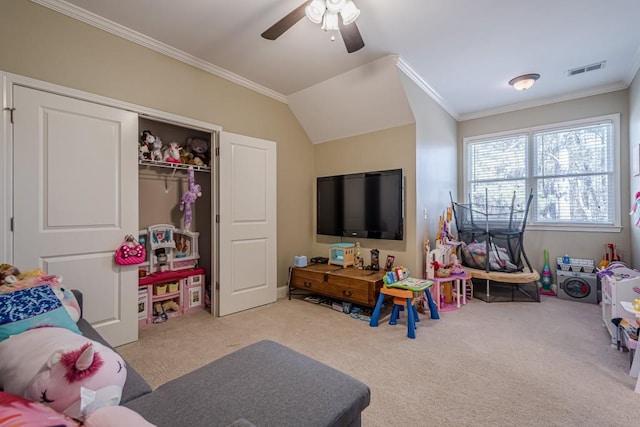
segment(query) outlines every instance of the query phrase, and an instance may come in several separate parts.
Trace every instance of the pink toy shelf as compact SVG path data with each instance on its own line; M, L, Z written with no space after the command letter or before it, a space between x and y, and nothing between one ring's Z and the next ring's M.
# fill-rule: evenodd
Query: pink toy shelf
M202 268L195 269L158 272L139 278L138 309L139 326L153 323L158 320L156 315L159 310L158 304L165 308L167 318L200 310L204 308L204 287L206 270Z
M189 269L197 267L199 258L198 245L199 233L177 228L168 224L157 224L139 231L139 241L146 245L147 260L139 265L140 275L142 276L156 272Z
M147 256L147 260L139 265L138 317L140 326L166 320L171 317L204 309L204 298L205 268L198 268L199 253L198 248L199 233L177 228L169 224L156 224L139 231L139 242L145 245ZM162 313L160 318L157 313Z

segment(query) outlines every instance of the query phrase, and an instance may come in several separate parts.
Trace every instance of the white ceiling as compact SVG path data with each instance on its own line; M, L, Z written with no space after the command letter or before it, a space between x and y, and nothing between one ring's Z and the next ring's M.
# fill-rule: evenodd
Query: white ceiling
M640 0L548 0L526 1L504 0L353 0L362 12L356 23L365 42L365 48L351 54L347 54L339 34L335 42L315 24L304 18L275 41L264 40L259 35L286 14L301 4L301 0L71 0L31 0L74 16L158 49L164 49L175 56L286 102L288 96L389 55L399 55L403 66L456 119L465 119L554 101L627 88L640 66ZM542 76L533 88L524 92L516 92L507 83L512 77L527 73L538 73ZM570 77L566 70L606 60L604 69ZM106 22L84 10L112 21Z

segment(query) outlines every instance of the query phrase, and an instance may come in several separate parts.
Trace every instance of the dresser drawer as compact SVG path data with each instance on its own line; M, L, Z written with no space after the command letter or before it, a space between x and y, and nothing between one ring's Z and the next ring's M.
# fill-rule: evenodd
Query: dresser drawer
M369 291L367 287L355 286L357 287L327 283L325 289L327 295L337 299L362 304L367 306L371 305L369 299Z
M323 293L326 289L326 284L323 279L323 275L320 275L320 278L314 277L305 277L294 274L291 278L289 285L295 288L305 289L309 291L314 291L319 293Z
M353 268L344 268L336 266L313 264L306 267L292 267L289 283L290 289L295 288L343 301L347 301L371 307L375 306L382 282L383 272L366 271Z
M308 269L301 269L303 268L297 269L298 268L292 270L292 281L295 279L302 279L320 282L323 282L325 279L326 272L320 271L316 271Z
M382 285L381 275L378 273L373 274L360 270L346 270L328 276L327 281L327 287L335 298L349 298L349 300L368 306L374 306L376 302L379 290Z

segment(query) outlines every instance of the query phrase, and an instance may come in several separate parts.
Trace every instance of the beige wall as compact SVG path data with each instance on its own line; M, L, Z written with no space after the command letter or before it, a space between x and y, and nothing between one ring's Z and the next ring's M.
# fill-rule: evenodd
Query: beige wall
M278 286L286 285L288 268L295 253L310 250L312 238L309 232L313 216L311 211L310 190L312 186L313 148L306 135L287 105L230 82L55 12L26 0L2 0L0 15L0 70L41 80L219 125L227 131L277 142L278 244Z
M622 231L609 233L589 232L556 232L528 230L525 234L525 250L534 268L541 271L543 263L543 249L548 248L551 262L566 252L572 257L593 259L599 262L603 255L603 243L614 242L622 253L623 260L629 262L631 255L631 232L628 212L630 207L629 196L629 99L627 90L623 90L569 101L460 122L458 126L458 142L462 153L463 138L572 120L616 113L621 113L620 157L621 161L621 188L618 189L621 196L621 209ZM462 191L463 179L462 172L462 154L459 159L459 190Z
M314 145L314 179L309 185L309 204L312 208L313 223L309 230L310 235L316 239L308 256L328 256L328 243L360 241L365 265L370 264L370 250L376 247L380 252L380 261L382 266L388 255L395 255L395 266L404 265L412 271L417 268L419 259L416 254L415 247L416 238L415 219L415 125L412 124ZM333 236L315 235L315 177L371 171L393 169L402 168L405 176L405 237L403 241L387 240L342 238Z
M629 153L633 153L633 147L638 147L640 144L640 71L635 77L629 89ZM640 230L631 225L630 229L631 233L631 258L633 268L640 268ZM635 197L636 192L640 191L640 176L630 176L630 188L629 192L632 203Z
M439 105L411 80L403 75L403 84L416 121L416 140L415 157L416 173L415 192L416 242L415 251L419 259L418 265L422 274L425 270L424 243L425 239L429 238L431 248L435 247L434 239L438 229L439 217L445 213L447 207L451 205L450 191L455 200L457 192L457 158L458 154L457 139L457 122Z

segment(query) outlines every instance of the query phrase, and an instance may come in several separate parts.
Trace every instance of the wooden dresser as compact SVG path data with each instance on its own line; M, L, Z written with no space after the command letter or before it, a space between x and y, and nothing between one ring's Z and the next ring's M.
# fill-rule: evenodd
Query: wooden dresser
M319 264L312 264L306 267L292 267L289 283L289 299L292 289L302 289L317 294L370 307L375 306L383 280L384 271L361 270L351 267L344 268L335 265Z

